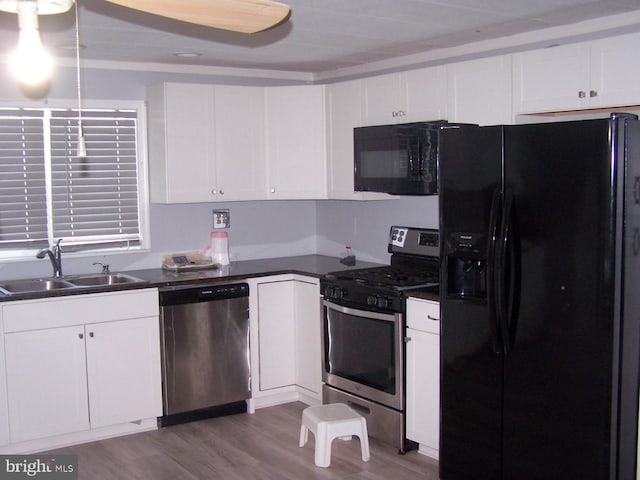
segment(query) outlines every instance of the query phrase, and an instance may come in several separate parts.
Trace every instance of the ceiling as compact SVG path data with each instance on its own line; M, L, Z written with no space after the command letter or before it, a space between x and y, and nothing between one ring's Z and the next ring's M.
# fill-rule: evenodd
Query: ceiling
M463 45L486 40L640 10L640 2L636 0L293 0L281 0L291 6L292 12L289 20L270 30L250 35L192 25L128 9L100 0L80 0L80 40L84 47L81 54L83 59L113 61L262 69L284 71L318 73L353 68L398 57ZM40 17L40 27L44 45L56 56L75 58L74 10L63 14ZM0 44L7 54L17 42L17 16L0 12ZM177 57L174 53L193 53L201 54L196 57Z

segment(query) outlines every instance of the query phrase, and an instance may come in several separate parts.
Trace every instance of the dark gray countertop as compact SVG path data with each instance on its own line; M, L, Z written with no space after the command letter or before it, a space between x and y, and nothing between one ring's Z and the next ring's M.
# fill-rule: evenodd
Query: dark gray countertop
M406 297L412 297L439 302L439 287L427 287L425 288L421 288L417 289L407 290L403 292Z
M339 258L322 255L304 255L298 256L273 258L232 262L218 270L212 269L178 273L157 268L122 272L145 281L141 283L83 288L79 289L67 289L44 292L34 292L0 296L0 302L16 300L32 299L105 292L136 289L152 287L167 287L183 285L215 283L282 274L297 274L319 278L330 272L381 266L376 263L357 261L355 266L348 266L341 264Z
M158 287L223 281L234 281L243 279L282 274L298 274L320 278L327 273L331 272L380 266L376 263L357 261L355 266L348 266L341 264L339 258L322 255L306 255L302 256L284 257L232 262L227 266L223 266L220 270L211 269L186 272L176 272L160 269L153 269L129 271L125 273L148 281L150 285Z

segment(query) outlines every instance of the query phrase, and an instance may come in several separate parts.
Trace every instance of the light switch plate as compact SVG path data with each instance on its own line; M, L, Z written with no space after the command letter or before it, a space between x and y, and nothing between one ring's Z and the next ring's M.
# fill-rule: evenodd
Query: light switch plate
M230 214L229 209L215 209L212 211L213 221L213 229L222 229L229 228L230 224Z

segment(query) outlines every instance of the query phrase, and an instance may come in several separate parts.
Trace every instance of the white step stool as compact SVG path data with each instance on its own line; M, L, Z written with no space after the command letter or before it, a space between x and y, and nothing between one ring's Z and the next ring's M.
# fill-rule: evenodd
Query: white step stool
M358 436L360 440L362 460L366 462L370 460L370 454L367 430L366 419L361 416L345 404L337 403L307 407L303 412L301 424L299 446L303 447L308 441L308 430L313 431L315 438L315 465L321 467L329 467L331 460L331 442L337 437L346 440L350 440L352 435Z

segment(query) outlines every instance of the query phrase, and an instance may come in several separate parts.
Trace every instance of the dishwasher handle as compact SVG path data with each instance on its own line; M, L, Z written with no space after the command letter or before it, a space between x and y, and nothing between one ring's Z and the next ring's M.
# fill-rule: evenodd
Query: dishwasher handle
M160 290L160 307L222 300L245 297L249 296L249 285L246 283L237 283L233 284L213 284L184 287L176 287Z

